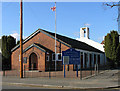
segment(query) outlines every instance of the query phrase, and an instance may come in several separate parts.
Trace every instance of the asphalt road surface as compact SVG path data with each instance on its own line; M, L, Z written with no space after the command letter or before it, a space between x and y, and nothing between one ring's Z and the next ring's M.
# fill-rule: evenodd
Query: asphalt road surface
M44 88L40 87L42 88L38 87L34 87L24 86L13 85L3 84L2 87L2 89L46 89L48 88Z
M49 90L54 91L54 90L57 91L62 91L60 90L65 91L120 91L120 88L116 88L112 89L114 88L110 89L89 89L85 90L81 89L83 90L77 89L66 89L52 88L38 87L33 87L27 86L17 85L3 84L2 83L2 88L3 90L1 91L51 91Z

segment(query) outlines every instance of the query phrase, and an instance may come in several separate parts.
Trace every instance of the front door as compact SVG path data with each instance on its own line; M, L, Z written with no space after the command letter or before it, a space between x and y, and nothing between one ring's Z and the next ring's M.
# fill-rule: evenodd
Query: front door
M37 55L34 53L32 53L29 58L29 70L37 70L38 68L38 64Z

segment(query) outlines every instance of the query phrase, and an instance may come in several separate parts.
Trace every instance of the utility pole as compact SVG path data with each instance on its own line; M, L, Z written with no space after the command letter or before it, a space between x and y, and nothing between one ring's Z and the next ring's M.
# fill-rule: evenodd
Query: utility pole
M20 78L23 78L23 50L22 41L22 37L23 23L23 15L22 12L23 12L22 8L23 10L22 5L22 0L20 2Z

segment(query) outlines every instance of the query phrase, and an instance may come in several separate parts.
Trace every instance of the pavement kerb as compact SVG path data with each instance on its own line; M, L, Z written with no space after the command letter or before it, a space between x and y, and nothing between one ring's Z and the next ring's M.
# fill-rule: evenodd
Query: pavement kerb
M12 83L6 82L2 82L2 84L15 85L27 86L34 87L42 87L55 88L63 88L63 86L51 85L47 85L37 84L33 84L21 83Z
M64 87L73 89L77 89L90 90L94 90L107 89L111 89L120 88L120 86L115 86L111 87L113 86L109 87L90 87L92 88L88 87L89 88L81 87L76 87L64 86Z
M95 90L100 89L111 89L120 88L120 86L116 86L106 87L78 87L64 86L50 85L34 84L30 84L22 83L13 83L5 82L1 82L3 83L11 85L18 85L25 86L38 87L51 88L55 88L59 89L57 88L62 89L78 89L89 90L87 89L92 90L94 90L97 89Z

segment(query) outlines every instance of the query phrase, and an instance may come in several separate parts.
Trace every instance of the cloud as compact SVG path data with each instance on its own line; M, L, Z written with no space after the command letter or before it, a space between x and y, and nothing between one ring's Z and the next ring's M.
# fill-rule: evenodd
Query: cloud
M88 27L92 24L87 23L83 24L87 27Z
M15 40L19 40L20 36L18 33L9 34L12 36L15 38L17 39Z
M20 34L15 31L14 30L12 34L9 34L14 37L14 39L15 37L17 42L20 38ZM23 36L23 40L24 39L28 36Z

